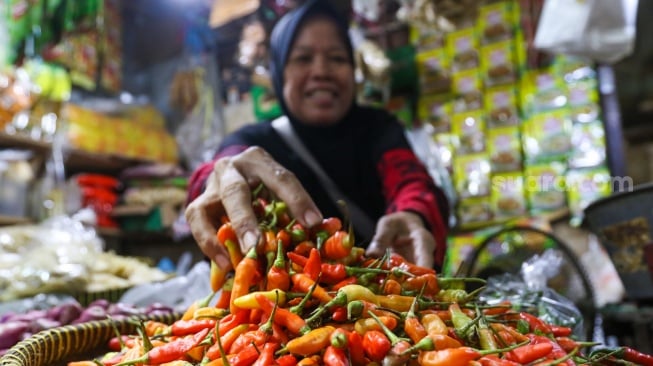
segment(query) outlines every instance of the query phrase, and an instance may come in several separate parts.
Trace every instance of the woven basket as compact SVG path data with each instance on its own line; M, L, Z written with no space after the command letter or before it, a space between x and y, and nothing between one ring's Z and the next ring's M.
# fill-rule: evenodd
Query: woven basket
M20 342L14 346L4 355L0 359L0 366L37 366L64 365L69 361L95 358L108 351L106 347L109 340L115 336L114 325L123 334L136 334L136 326L127 320L102 320L73 325L69 325L42 331ZM133 319L152 320L170 324L182 316L178 313L129 318Z

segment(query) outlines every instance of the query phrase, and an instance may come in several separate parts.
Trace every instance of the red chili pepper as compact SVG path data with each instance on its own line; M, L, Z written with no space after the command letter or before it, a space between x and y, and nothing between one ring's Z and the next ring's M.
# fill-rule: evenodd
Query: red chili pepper
M531 343L538 344L549 344L552 349L549 355L554 359L562 358L567 356L567 352L556 342L546 336L537 335L529 334L529 338L531 339ZM569 366L573 366L575 365L574 361L569 359L559 363L561 364L565 364Z
M230 304L230 313L237 313L238 307L234 304L234 300L243 295L249 293L250 287L256 283L260 277L258 270L258 262L255 248L252 248L247 255L237 266L235 272Z
M178 320L173 323L170 328L172 335L177 336L183 336L196 333L202 330L207 329L214 329L217 320L211 319L192 319L190 320Z
M366 332L363 336L363 340L362 344L366 354L371 360L377 362L381 362L385 356L390 350L392 346L390 341L381 331L375 330L371 330Z
M354 276L350 276L343 280L332 286L331 285L331 290L336 291L345 286L353 284L357 284L357 278Z
M425 267L419 266L406 260L404 257L397 253L391 253L387 261L384 263L382 268L387 269L391 269L397 267L406 271L416 276L427 274L434 274L436 273L434 269Z
M281 356L276 359L276 364L279 366L295 366L297 365L297 361L296 357L290 354L286 354L286 355Z
M363 345L363 337L355 331L347 331L347 341L349 345L349 354L353 364L356 365L365 365L367 364L365 355L365 351Z
M115 366L131 365L141 363L153 365L156 365L181 359L185 357L187 352L188 352L199 344L207 335L210 329L205 329L192 336L183 337L157 347L153 348L140 358L135 359L119 363Z
M269 335L263 332L258 329L254 329L246 332L240 335L234 342L228 351L226 349L224 350L230 354L235 354L239 353L244 350L249 346L253 344L257 347L261 347L268 341Z
M252 330L256 330L251 328L256 326L253 325L245 324L241 324L230 330L220 337L220 342L215 342L206 352L205 356L210 360L214 360L219 358L222 356L222 352L220 350L220 345L222 345L222 348L228 353L236 339L246 332Z
M332 308L332 314L331 316L334 322L343 322L347 321L347 308L343 306L334 306L336 307Z
M310 277L313 281L317 281L321 271L321 261L320 252L316 248L312 248L309 254L309 256L304 266L303 273Z
M488 355L481 357L478 361L480 362L482 366L522 366L519 363L500 358L496 355Z
M326 349L323 356L323 362L325 366L349 366L349 362L346 354L344 350L333 346L329 344Z
M279 348L279 344L274 342L266 342L259 356L256 360L251 366L269 366L274 365L275 351Z
M646 366L653 366L653 356L640 352L629 347L622 347L620 351L622 358L627 361Z
M256 346L250 344L238 353L228 356L227 358L230 366L248 366L257 360L259 356L259 352Z
M551 334L552 332L551 326L543 321L543 320L529 313L525 312L519 312L519 318L526 321L529 325L530 331L534 332L538 331L544 334Z
M313 231L314 235L318 232L323 231L327 233L329 237L342 228L342 221L337 217L330 217L324 218L321 223L314 227Z
M279 244L280 241L284 249L290 248L289 247L292 242L292 238L290 233L285 229L281 229L279 230L278 230L276 235L276 239Z
M528 344L517 348L511 351L506 354L505 358L511 361L517 362L521 364L526 364L547 356L552 353L553 347L549 341L548 343L542 343Z
M293 252L305 257L309 255L311 249L315 247L315 243L311 241L307 240L306 240L297 244L293 250Z
M248 323L250 315L250 309L240 309L235 313L229 314L220 320L218 326L218 332L220 336L222 336L229 331L239 325Z
M274 315L273 322L283 326L289 330L292 334L302 334L307 328L306 321L298 315L291 312L288 309L277 307ZM274 302L273 302L262 294L258 294L254 297L267 317L271 316L273 310L275 306Z
M436 275L428 273L407 278L403 284L403 288L410 291L420 291L423 287L424 295L434 296L438 294L439 288L438 281Z
M320 281L329 284L336 284L341 281L347 278L349 274L347 271L347 267L342 263L322 263L321 268L321 274Z
M550 325L550 328L552 333L554 337L564 337L569 336L571 335L573 331L571 327L555 325Z

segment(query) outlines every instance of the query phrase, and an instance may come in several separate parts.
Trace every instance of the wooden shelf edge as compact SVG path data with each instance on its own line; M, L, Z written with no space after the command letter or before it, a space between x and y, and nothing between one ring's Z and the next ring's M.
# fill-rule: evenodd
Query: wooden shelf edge
M33 223L32 219L28 217L20 217L4 215L0 215L0 226L6 226L13 225L26 224Z

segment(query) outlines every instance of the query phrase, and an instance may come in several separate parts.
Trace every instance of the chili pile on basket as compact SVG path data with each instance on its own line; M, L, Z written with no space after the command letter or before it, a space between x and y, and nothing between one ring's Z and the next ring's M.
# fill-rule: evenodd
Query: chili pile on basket
M262 244L248 253L240 253L238 241L227 217L217 232L218 241L228 249L234 273L211 264L211 284L215 293L195 302L176 323L168 325L148 321L141 325L140 335L122 335L110 341L115 350L93 361L70 362L69 366L101 365L112 366L135 365L193 365L216 366L277 365L281 366L308 365L342 366L347 365L474 365L489 366L581 364L588 365L653 365L653 357L628 348L588 350L594 343L573 340L571 328L548 323L526 312L514 310L508 302L492 306L476 301L478 291L466 292L466 283L484 281L477 278L442 278L432 269L417 266L395 253L386 253L382 258L369 258L356 246L351 225L336 218L327 218L315 228L304 228L291 219L284 203L256 197L253 203L263 234ZM218 295L216 306L208 305Z

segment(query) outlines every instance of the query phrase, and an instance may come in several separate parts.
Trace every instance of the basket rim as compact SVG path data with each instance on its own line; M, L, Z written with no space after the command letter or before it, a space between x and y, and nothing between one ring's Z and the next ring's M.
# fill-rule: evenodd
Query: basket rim
M104 345L115 335L114 327L118 329L121 334L131 333L135 331L134 321L160 321L170 325L184 314L177 311L165 314L149 315L136 315L117 320L113 319L96 320L83 323L66 325L41 331L19 342L10 348L4 355L0 356L0 366L43 366L60 363L72 357L84 354ZM64 351L57 354L56 351Z

